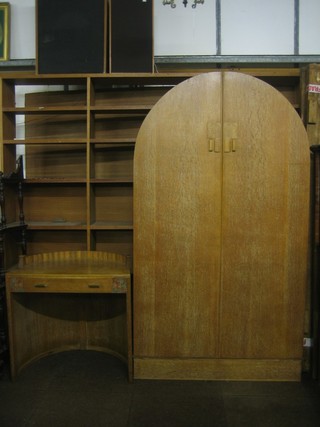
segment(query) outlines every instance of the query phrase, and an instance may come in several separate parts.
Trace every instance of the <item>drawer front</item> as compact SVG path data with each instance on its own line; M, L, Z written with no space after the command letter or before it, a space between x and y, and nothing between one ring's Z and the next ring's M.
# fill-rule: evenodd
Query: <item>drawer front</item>
M124 276L114 277L110 277L92 278L88 277L80 278L68 278L64 277L58 278L22 277L12 275L7 277L7 285L9 288L10 292L33 292L56 293L126 293L130 284L130 278Z

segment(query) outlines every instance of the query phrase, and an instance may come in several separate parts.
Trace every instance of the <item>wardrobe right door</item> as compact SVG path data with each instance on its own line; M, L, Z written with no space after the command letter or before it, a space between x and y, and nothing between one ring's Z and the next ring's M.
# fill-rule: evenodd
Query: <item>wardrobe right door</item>
M307 280L308 230L309 216L309 167L310 159L307 135L300 118L291 105L280 93L262 81L243 74L227 72L223 74L223 148L222 237L221 271L220 342L219 357L223 359L245 359L274 360L285 359L297 365L297 372L300 372L299 360L302 355L303 326L305 303L305 288ZM268 364L272 370L277 366Z

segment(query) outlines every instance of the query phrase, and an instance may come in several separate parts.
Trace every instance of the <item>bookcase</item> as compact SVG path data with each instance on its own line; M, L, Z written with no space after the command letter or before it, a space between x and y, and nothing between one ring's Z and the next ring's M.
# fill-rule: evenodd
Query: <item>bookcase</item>
M171 86L162 85L160 79L146 79L141 77L112 79L88 76L71 77L61 76L49 77L25 76L2 78L1 104L3 171L12 170L18 152L23 152L25 166L24 171L25 183L24 200L26 221L28 225L28 254L64 250L96 250L120 253L126 255L130 267L132 256L132 228L133 158L135 139L142 121L155 103ZM32 88L32 93L27 93L21 98L21 90Z
M141 123L155 103L169 90L180 82L197 73L187 72L137 73L77 75L70 74L42 75L26 72L1 73L1 162L1 168L4 172L13 171L18 153L22 152L24 159L24 201L25 219L28 226L27 238L28 244L28 254L65 250L95 250L119 253L127 256L128 266L132 265L133 222L132 215L133 185L133 159L135 142ZM254 69L240 70L256 76L268 82L282 92L292 103L299 112L300 105L300 69L285 69Z

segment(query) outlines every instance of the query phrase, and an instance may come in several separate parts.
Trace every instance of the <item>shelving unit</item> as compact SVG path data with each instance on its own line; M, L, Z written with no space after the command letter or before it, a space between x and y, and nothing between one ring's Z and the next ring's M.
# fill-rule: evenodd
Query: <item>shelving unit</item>
M115 87L115 80L96 77L24 77L2 79L2 122L3 126L2 145L4 170L10 169L16 157L19 145L23 147L25 158L25 216L29 225L28 232L29 254L62 250L99 250L115 252L126 255L130 266L132 255L132 228L133 158L135 139L142 121L155 102L169 89L155 84L141 85L143 79L136 77L134 87L125 80ZM23 105L18 105L18 94L23 86L32 86L34 93L25 94ZM19 122L23 123L23 136L19 135ZM42 92L44 85L48 91Z
M141 123L155 103L170 89L177 84L199 72L190 72L101 74L89 75L38 75L31 72L10 72L1 74L1 115L2 133L1 138L2 168L5 172L13 169L17 155L23 149L25 160L25 217L28 224L28 254L64 250L95 250L119 253L128 256L128 266L132 266L132 247L133 235L132 212L133 188L133 158L135 142ZM296 68L281 69L247 69L239 70L263 79L281 91L299 111L300 107L300 70Z

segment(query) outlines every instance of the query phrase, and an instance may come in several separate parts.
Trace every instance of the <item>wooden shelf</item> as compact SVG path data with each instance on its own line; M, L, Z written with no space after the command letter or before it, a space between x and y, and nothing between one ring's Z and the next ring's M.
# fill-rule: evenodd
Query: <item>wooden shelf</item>
M86 184L86 179L84 178L62 178L64 177L58 178L49 178L42 177L40 178L29 178L24 180L25 185L31 184L44 184L42 185L51 184Z
M39 144L43 145L52 144L86 144L87 141L86 138L74 138L70 137L69 139L65 138L64 139L58 138L26 138L4 139L3 142L4 145L8 144L9 145L14 145L25 144L30 145Z
M124 144L131 145L135 143L136 139L136 137L114 137L106 138L100 137L102 138L90 138L90 143L93 144Z
M85 224L78 222L66 221L60 220L62 221L56 220L58 221L42 221L30 221L28 224L28 229L31 230L59 230L63 229L68 230L86 230L86 224Z
M43 106L40 106L36 107L14 107L10 108L8 107L3 109L3 113L22 114L48 114L55 113L53 114L59 113L64 114L69 113L67 114L74 113L85 113L87 110L86 106L81 107L75 106L57 107Z
M94 230L133 230L133 223L125 222L114 222L112 223L108 222L98 221L92 224L91 225L91 229Z
M133 184L133 177L131 176L129 177L118 177L102 179L103 178L91 178L90 181L91 184L102 184L100 185L107 184Z

